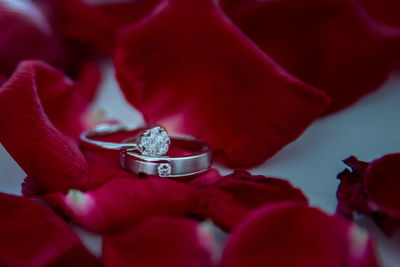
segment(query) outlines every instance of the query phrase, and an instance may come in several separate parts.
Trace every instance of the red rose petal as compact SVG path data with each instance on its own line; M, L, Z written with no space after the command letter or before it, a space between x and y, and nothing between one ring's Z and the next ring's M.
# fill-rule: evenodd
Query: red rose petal
M7 80L8 79L4 76L0 74L0 88Z
M343 162L353 170L346 169L336 177L341 181L336 194L338 201L337 209L337 213L338 213L350 219L353 219L353 210L355 210L367 212L368 210L365 206L365 198L362 193L362 184L366 170L369 164L370 163L359 161L356 157L352 156L347 159Z
M136 23L144 17L150 14L152 11L161 0L141 0L139 1L126 1L106 3L96 5L95 7L99 9L111 21L116 28L120 28L129 24Z
M261 176L254 176L247 172L243 171L236 171L232 174L224 177L208 192L208 215L214 222L218 226L224 230L229 231L247 215L256 208L266 204L270 204L289 200L296 201L307 206L308 201L302 191L294 187L287 181L280 179Z
M133 179L117 179L112 180L108 183L93 191L89 191L85 193L74 190L70 191L66 196L58 193L45 196L44 199L53 207L60 210L74 221L82 225L91 230L98 232L112 232L152 216L161 215L181 216L189 214L191 211L190 207L196 204L198 195L195 187L183 184L163 178Z
M86 189L91 190L95 189L115 178L119 178L138 179L138 176L121 168L119 161L120 156L118 151L83 151L83 153L88 162L89 168L88 166L89 177L88 177ZM25 179L22 185L22 194L27 197L31 197L45 195L46 193L35 181L35 180L28 176Z
M40 9L33 2L29 1L0 0L0 74L7 76L11 75L20 61L26 59L39 59L57 65L61 64L62 56L62 47L55 34L50 23Z
M139 177L134 174L123 169L120 164L120 155L119 151L93 151L85 150L84 154L89 164L89 170L88 189L95 189L115 178L125 178L136 179Z
M304 84L287 74L238 30L212 1L198 2L175 0L161 2L151 15L122 31L116 51L115 62L117 77L128 100L143 113L147 122L164 124L170 131L182 132L194 135L210 143L216 153L218 158L233 166L253 166L261 163L274 154L285 145L298 137L314 119L318 117L329 105L329 98L320 91Z
M24 198L0 193L0 229L1 233L0 252L0 266L101 266L98 260L92 255L87 250L82 244L76 234L70 227L48 208L34 201Z
M27 176L24 180L21 185L21 190L22 196L27 197L29 198L46 194L46 191L38 185L34 178Z
M62 31L58 26L61 17L57 14L55 3L60 1L37 0L31 1L26 1L0 0L0 59L2 63L0 67L0 75L10 76L17 66L22 60L41 60L66 72L75 79L80 79L82 72L85 72L87 62L92 54L87 47L82 44L76 45L71 40L67 40ZM82 31L82 26L89 23L81 23L78 28ZM103 42L109 39L103 37ZM97 31L92 29L90 32ZM64 28L67 25L63 24Z
M390 214L392 213L396 214L400 217L400 196L399 192L400 188L400 153L395 154L390 154L375 160L370 163L366 172L364 183L364 189L366 194L382 209Z
M91 103L95 97L100 83L102 78L101 75L101 71L98 64L93 61L88 61L82 63L79 69L78 77L76 80L76 87L78 87L79 94L83 100L80 101L80 105L83 105L82 109L86 108L87 104ZM76 133L79 134L83 131L82 130ZM91 129L94 125L89 125ZM79 105L77 102L75 105Z
M109 151L105 150L101 151L96 151L84 150L83 153L88 163L88 176L85 189L95 189L106 183L112 179L117 178L124 178L137 179L138 176L121 168L119 161L119 151ZM46 191L37 184L34 179L29 176L27 176L21 186L22 186L21 192L23 196L28 197L32 197L44 195L46 194Z
M150 267L154 266L195 267L217 266L212 261L210 250L211 248L206 246L207 242L207 237L199 224L194 221L186 219L180 219L164 217L156 217L147 220L138 225L117 233L110 235L104 236L103 259L107 266L143 266Z
M185 182L188 184L190 184L196 186L200 186L213 185L217 183L221 178L221 176L218 170L216 169L211 169L205 173L201 175L190 179Z
M305 266L310 267L340 267L344 266L359 267L367 267L379 266L374 251L373 244L367 233L339 217L328 215L316 209L301 205L289 203L283 203L274 205L268 205L254 212L237 227L227 244L222 259L222 267L260 266L301 267Z
M230 17L247 36L278 63L296 77L305 82L325 91L333 100L330 112L341 109L353 103L361 97L370 92L379 88L390 72L394 63L400 58L400 30L377 23L365 14L364 10L352 0L331 0L327 1L291 0L258 1L254 0L242 1L235 1L225 0L226 11ZM398 9L392 9L398 18ZM375 1L377 6L381 6L381 1Z
M400 187L399 179L400 177L400 153L386 155L369 163L358 161L354 156L344 162L351 167L353 171L345 170L337 176L341 181L337 192L338 204L337 212L348 217L352 218L353 211L364 214L372 217L385 233L392 236L396 230L400 228L400 201L398 192Z
M399 14L400 6L400 2L397 0L358 0L363 7L368 13L371 16L375 19L389 25L394 25L392 26L400 27L400 18Z
M43 9L48 11L47 14L51 19L61 39L63 40L68 52L75 56L79 55L85 58L98 54L109 54L113 51L118 30L122 27L127 24L135 23L152 11L159 0L131 1L96 3L91 3L81 0L35 0Z
M79 84L75 84L64 76L58 71L42 63L34 61L27 61L19 65L13 76L0 88L0 123L3 127L0 133L0 140L6 149L26 173L46 192L66 192L71 188L85 189L87 181L88 171L87 162L75 142L64 133L77 138L76 134L82 127L79 121L79 115L83 110L87 103L79 93Z
M395 233L400 227L400 213L399 196L400 182L399 184L400 176L400 153L389 154L382 157L371 162L369 165L363 181L363 192L365 193L367 201L366 204L369 210L369 215L373 217L377 223L386 234L391 235Z
M116 29L114 29L112 21L99 10L84 1L78 0L60 0L56 1L42 0L43 1L37 1L46 7L51 9L50 15L54 17L54 24L59 33L60 37L65 40L68 47L74 54L76 53L84 55L85 51L90 54L110 52L111 49L115 40Z

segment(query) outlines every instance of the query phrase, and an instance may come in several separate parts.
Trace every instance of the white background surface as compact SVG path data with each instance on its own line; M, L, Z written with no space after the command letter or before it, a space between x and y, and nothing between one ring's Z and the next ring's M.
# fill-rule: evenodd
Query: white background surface
M400 75L392 75L388 81L379 91L364 98L358 103L343 111L318 120L295 142L290 144L272 158L260 166L251 170L253 174L284 178L290 180L294 186L301 188L309 198L312 205L319 207L332 214L336 207L336 193L338 182L335 176L346 167L341 161L351 155L357 156L360 160L369 161L382 156L387 153L400 152ZM99 94L93 106L96 109L105 111L107 117L118 119L123 122L128 122L140 124L143 122L142 116L125 101L114 78L114 74L111 66L106 66L104 71L105 77ZM391 238L386 238L370 219L364 218L359 218L358 223L367 229L377 241L380 257L387 266L400 267L400 233ZM23 172L4 149L0 145L0 192L20 195L20 185L25 176ZM85 244L95 253L99 255L101 251L101 238L78 227L73 226L83 239ZM218 166L223 175L232 171Z

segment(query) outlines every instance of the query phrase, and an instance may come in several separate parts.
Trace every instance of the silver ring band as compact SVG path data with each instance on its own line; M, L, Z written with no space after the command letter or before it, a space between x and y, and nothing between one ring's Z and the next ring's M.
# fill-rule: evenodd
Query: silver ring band
M170 136L172 146L186 148L191 147L191 155L175 157L150 157L141 155L130 149L125 149L120 152L121 157L120 158L121 166L126 169L138 175L143 174L161 176L159 177L177 178L181 178L195 176L203 173L210 169L212 161L212 152L210 147L205 142L190 136Z
M80 135L81 144L86 148L98 150L106 149L109 150L118 150L132 148L136 148L138 144L134 143L118 143L110 142L98 141L91 139L93 137L111 134L121 132L128 132L137 130L141 129L136 126L119 124L115 125L107 124L100 124L90 131L85 132Z

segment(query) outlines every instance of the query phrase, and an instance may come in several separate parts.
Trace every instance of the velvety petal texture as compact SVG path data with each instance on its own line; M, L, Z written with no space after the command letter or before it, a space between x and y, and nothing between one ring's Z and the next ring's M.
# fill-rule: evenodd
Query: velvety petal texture
M195 205L198 197L195 187L163 178L133 179L120 179L116 178L97 189L92 191L82 192L76 190L72 190L66 195L59 193L44 196L44 199L49 205L65 214L73 221L93 231L100 232L115 232L134 223L140 222L147 218L159 215L182 216L189 215L191 211L191 206Z
M142 112L148 123L160 123L173 132L180 132L194 135L210 143L214 150L217 158L231 166L253 166L261 163L273 155L285 145L298 137L329 105L329 99L323 92L305 84L288 74L253 43L229 20L215 2L210 0L200 1L163 0L149 16L137 23L129 26L121 32L115 55L115 63L117 78L127 99Z
M30 178L35 182L37 186L47 192L67 192L69 188L86 189L88 174L88 167L85 159L74 140L78 137L78 133L82 130L84 124L80 121L88 103L86 92L88 88L82 89L81 85L87 85L86 82L80 83L75 83L66 77L59 71L43 63L36 61L25 61L19 65L16 71L11 77L0 89L0 125L4 126L0 132L0 140L2 144Z
M118 30L125 25L135 23L149 13L160 0L120 1L98 1L70 0L32 0L42 9L47 16L48 20L52 23L57 33L65 48L65 53L74 57L72 60L76 62L86 58L109 55L113 52L117 36Z
M40 8L31 1L9 0L0 0L0 75L10 76L20 61L26 59L39 59L56 65L60 65L63 58L62 52L63 52L62 46L55 33L50 22Z
M252 211L257 208L266 204L273 204L285 201L295 201L306 206L308 205L308 200L301 190L295 188L287 181L282 179L267 177L259 175L253 175L244 171L235 171L232 175L225 176L212 187L210 187L207 195L208 205L207 216L211 218L215 224L224 230L229 231Z
M400 153L389 154L375 160L370 163L360 161L354 157L350 157L344 161L352 170L346 169L337 176L341 181L337 192L338 204L337 212L352 219L354 211L355 212L371 216L386 234L390 235L394 234L396 230L400 228L400 198L398 193L400 188Z
M286 267L318 267L322 266L329 267L375 267L379 266L376 258L373 244L367 233L356 226L337 216L330 216L319 210L302 205L290 203L281 203L274 205L266 205L250 215L237 227L228 241L222 257L221 267L273 266Z
M367 212L368 210L365 205L366 200L364 194L362 194L363 188L363 182L366 170L367 170L369 163L361 161L359 161L356 157L352 156L344 160L344 163L349 166L351 170L347 168L336 177L340 180L340 184L336 193L338 201L337 209L337 213L338 213L352 220L354 217L353 211L356 210L360 211Z
M303 81L325 91L334 100L329 110L331 112L341 109L353 103L361 97L374 90L378 89L387 77L400 55L400 29L378 23L369 17L357 2L352 0L330 0L326 1L312 0L274 0L268 1L246 0L242 1L224 0L222 5L229 16L238 27L268 55L292 74ZM399 2L397 1L373 1L375 6L383 7L381 2ZM398 10L393 6L392 12L398 17Z
M398 13L400 9L400 2L396 0L358 0L359 4L360 3L370 16L379 21L392 26L400 27L400 17Z
M129 24L135 23L139 21L150 14L160 1L161 0L140 0L138 1L114 1L107 3L107 2L95 5L94 7L101 11L103 15L107 17L109 21L111 21L115 28L118 29Z
M37 4L47 11L47 15L53 23L60 37L69 51L68 52L76 56L80 55L87 58L87 54L92 55L109 52L115 40L116 29L114 29L113 24L104 14L85 1L77 0L59 0L55 1L49 0L34 0ZM75 60L79 60L79 58L75 58Z
M208 231L200 224L192 220L164 217L153 217L127 229L104 237L103 256L104 263L108 266L122 266L153 267L163 266L170 267L206 267L217 266L213 262L211 249L214 249L212 239Z
M96 55L96 46L86 44L82 41L75 40L67 34L65 28L70 24L64 23L63 15L68 9L63 12L59 12L58 6L63 1L35 0L26 1L24 0L0 0L0 74L8 77L12 74L19 63L24 60L40 60L45 62L64 71L72 78L78 80L86 69L87 62L94 62ZM75 15L80 14L86 18L85 23L77 24L82 21L77 21L75 25L76 29L81 31L85 30L91 34L99 31L99 24L89 23L94 18L89 14L95 12L90 9L82 9L82 2L72 0L68 3L74 3L76 7ZM111 38L102 38L102 44ZM103 34L108 35L105 30L100 30ZM96 20L102 22L102 16Z
M35 201L20 197L0 193L0 265L13 267L22 266L35 266L39 267L44 266L83 266L87 267L103 265L91 254L87 251L74 231L62 220L47 207Z

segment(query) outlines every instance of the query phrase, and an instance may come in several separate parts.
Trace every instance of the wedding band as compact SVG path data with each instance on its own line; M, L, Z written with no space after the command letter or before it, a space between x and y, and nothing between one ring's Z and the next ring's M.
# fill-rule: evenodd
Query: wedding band
M93 137L112 134L115 133L137 131L141 129L136 127L136 126L119 124L115 125L105 124L100 124L93 129L93 130L82 133L80 137L81 141L81 144L87 148L94 149L118 150L125 149L138 150L142 155L149 156L161 156L167 153L169 147L170 141L169 137L164 128L158 126L147 129L142 127L142 132L135 138L130 138L129 142L116 143L100 141L92 139Z
M209 170L212 162L212 150L208 144L194 137L185 135L173 136L168 136L167 132L163 128L158 126L151 128L137 128L136 126L117 124L118 125L102 124L89 131L82 133L80 137L82 146L91 149L95 149L116 150L120 151L120 161L122 168L139 175L144 174L170 178L189 177L201 174ZM101 141L93 139L100 136L135 131L140 133L126 139L122 142L118 143ZM184 152L183 155L175 156L166 156L170 146L175 148Z
M212 151L208 144L191 136L170 136L171 146L180 148L191 151L189 155L174 157L150 157L138 154L135 150L127 149L120 151L120 162L122 167L138 175L143 174L161 176L159 177L180 178L189 177L199 175L209 170L212 162Z

